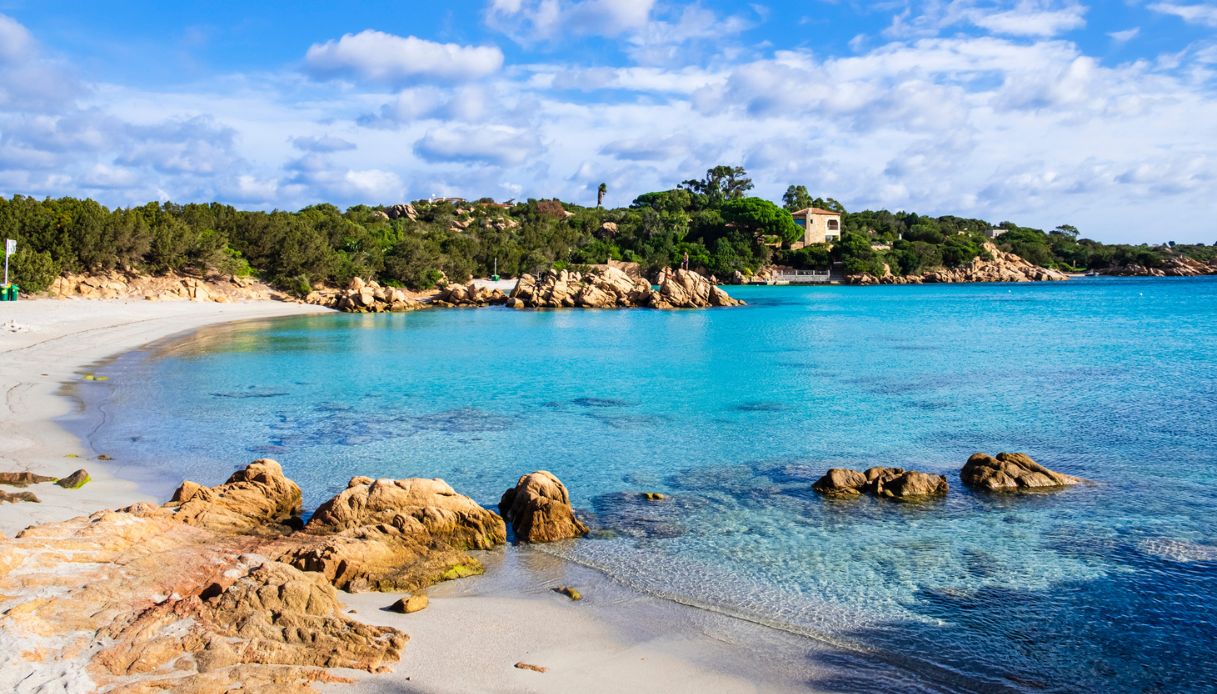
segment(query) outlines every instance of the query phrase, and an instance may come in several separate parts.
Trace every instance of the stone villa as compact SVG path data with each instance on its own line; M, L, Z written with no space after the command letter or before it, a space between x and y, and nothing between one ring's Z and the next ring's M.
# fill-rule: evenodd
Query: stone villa
M802 239L791 244L791 249L799 249L811 244L824 243L831 243L840 239L841 233L841 214L818 208L806 208L792 213L794 220L804 231Z

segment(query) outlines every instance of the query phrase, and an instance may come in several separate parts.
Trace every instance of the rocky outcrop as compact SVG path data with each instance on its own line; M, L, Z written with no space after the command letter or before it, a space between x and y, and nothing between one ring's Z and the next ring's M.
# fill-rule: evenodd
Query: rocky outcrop
M0 629L16 647L0 649L0 668L7 680L59 690L110 691L132 689L217 692L235 689L306 691L313 682L341 681L328 668L348 668L376 672L398 659L408 637L394 629L357 623L344 615L335 590L321 577L249 553L247 536L221 534L179 522L171 510L143 504L120 511L107 511L54 524L34 527L0 544L0 589L6 608L0 615Z
M1075 485L1085 481L1080 478L1052 471L1038 463L1024 453L998 453L995 457L979 452L972 455L961 470L960 476L963 483L972 488L995 492L1008 492L1034 490L1045 490Z
M864 285L887 284L954 283L1058 281L1070 279L1065 273L1035 265L1015 254L1003 251L991 242L986 242L983 247L985 257L978 256L969 263L956 268L943 268L920 275L901 276L892 274L890 268L885 266L883 276L865 274L847 276L846 281L851 284Z
M508 297L501 290L480 286L475 280L463 285L455 283L446 285L431 301L432 306L441 306L476 307L492 305L502 305L507 303Z
M383 213L387 219L397 219L404 218L415 222L418 218L417 211L413 205L409 203L403 204L398 204L383 208Z
M299 568L322 573L337 587L347 590L379 590L412 591L443 580L481 573L481 564L465 552L472 549L489 549L506 541L504 520L438 479L374 480L359 476L350 481L348 488L320 506L301 533L294 536L280 559Z
M1116 276L1186 277L1217 274L1217 260L1203 261L1180 255L1170 255L1161 267L1150 267L1134 263L1109 267L1097 270L1097 274Z
M949 490L949 484L944 476L915 471L908 471L898 467L874 467L863 472L839 468L831 469L813 485L813 490L826 496L838 498L856 497L864 493L881 498L901 500L921 500L946 495Z
M404 289L381 286L376 282L354 277L346 289L318 289L307 294L304 300L307 304L322 306L345 312L360 313L405 312L417 310L425 306Z
M673 270L667 269L660 272L658 296L651 305L657 308L693 308L737 306L743 303L732 298L723 290L698 273L682 269Z
M290 297L253 278L215 275L196 277L172 273L156 276L113 272L99 275L64 275L55 279L47 290L47 295L56 298L147 300L149 301L189 301L227 303L241 301L286 300Z
M26 471L21 472L0 472L0 485L20 487L25 487L30 485L57 481L54 477L45 476Z
M318 508L310 522L299 530L300 490L273 460L258 460L213 488L186 481L164 507L146 504L26 529L16 539L0 541L0 633L19 648L0 648L0 682L20 682L56 690L111 691L131 687L151 691L307 690L310 683L340 681L329 668L348 668L377 672L399 657L408 637L393 629L356 623L343 614L335 588L416 590L436 582L480 572L480 565L467 551L501 545L507 536L503 520L438 479L389 480L353 479L345 490ZM416 594L402 605L406 612L423 608L427 598Z
M738 305L743 302L738 302L700 275L690 271L665 269L660 274L657 291L642 278L632 276L622 269L611 264L600 266L587 273L550 270L537 277L528 274L521 276L506 305L517 308L614 308L637 307L668 308L699 308Z
M0 490L0 503L18 503L22 502L37 503L41 501L33 492L25 491L12 493Z
M190 481L183 482L165 507L175 509L175 519L183 523L207 528L218 532L233 533L262 531L269 525L282 524L299 517L301 510L301 490L295 483L285 477L278 462L268 459L259 459L231 475L225 483L214 487L206 487Z
M506 490L499 503L500 514L511 524L517 541L528 542L551 542L585 536L589 528L575 516L571 505L568 491L562 482L548 471L538 471L520 477L516 485Z

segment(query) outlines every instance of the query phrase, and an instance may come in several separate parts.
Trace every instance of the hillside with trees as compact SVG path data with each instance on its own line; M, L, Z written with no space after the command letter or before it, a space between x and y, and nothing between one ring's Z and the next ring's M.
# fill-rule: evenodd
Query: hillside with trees
M15 282L32 291L44 290L58 274L118 271L136 274L213 272L241 277L255 275L288 291L305 292L315 284L344 285L354 277L373 278L392 286L428 289L443 277L459 280L498 272L504 276L615 260L637 262L649 276L663 267L680 265L687 253L690 268L722 278L776 264L802 269L825 268L839 262L847 274L881 274L885 264L896 274L914 274L938 267L958 267L985 253L986 232L996 226L1004 230L995 245L1041 266L1069 271L1126 267L1160 268L1179 255L1207 262L1217 261L1217 248L1210 246L1148 246L1108 245L1080 237L1078 230L1066 224L1049 231L950 216L931 217L905 212L873 211L849 212L836 200L813 197L805 186L791 185L780 205L748 194L754 186L743 167L718 166L669 190L641 194L624 208L601 207L608 190L601 184L594 208L547 199L505 204L492 201L424 200L385 209L360 205L343 210L325 203L294 211L246 211L222 204L149 203L139 207L111 209L89 199L0 198L0 237L19 241L12 265ZM788 249L802 234L789 212L807 207L819 207L843 213L843 236L837 244Z

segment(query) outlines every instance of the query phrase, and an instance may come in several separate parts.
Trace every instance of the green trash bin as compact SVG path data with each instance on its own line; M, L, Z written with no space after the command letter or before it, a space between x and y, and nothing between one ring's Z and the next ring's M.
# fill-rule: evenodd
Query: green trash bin
M14 284L9 286L9 301L17 301L19 294L20 287Z
M0 301L9 301L9 287L6 285L0 285Z

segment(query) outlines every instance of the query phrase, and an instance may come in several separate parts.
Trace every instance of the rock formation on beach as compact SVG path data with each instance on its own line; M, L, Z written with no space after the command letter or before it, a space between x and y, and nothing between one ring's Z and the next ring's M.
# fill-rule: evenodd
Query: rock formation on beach
M170 273L163 275L134 274L112 272L104 274L84 275L67 274L57 277L46 291L48 296L55 298L106 299L129 299L153 301L187 301L228 303L236 301L285 300L287 295L256 279L245 277L214 275L199 277Z
M909 471L896 467L874 467L863 472L839 468L831 469L812 486L815 491L829 497L842 498L857 497L864 493L878 497L902 500L919 500L946 495L949 490L949 484L944 476L915 471Z
M978 489L997 492L1051 489L1080 484L1083 479L1053 471L1039 464L1024 453L998 453L995 457L979 452L972 455L962 469L960 474L961 480L967 486Z
M464 285L455 283L448 284L430 301L431 305L442 307L446 306L475 307L506 304L508 297L501 290L480 286L476 282L472 281Z
M376 480L359 476L350 481L348 488L320 506L303 531L290 537L289 548L280 559L304 570L320 572L338 588L351 591L368 590L412 591L443 580L482 573L482 565L465 550L490 549L507 541L504 520L438 479Z
M556 476L546 471L538 471L520 477L516 485L504 492L499 504L500 513L511 524L517 541L530 542L551 542L585 536L589 528L574 515L567 488Z
M847 283L861 285L892 284L951 283L1060 281L1069 280L1067 275L1059 271L1038 266L1015 254L1002 251L990 241L982 246L989 259L977 257L967 264L956 268L945 268L919 275L894 276L888 267L883 276L865 274L847 276Z
M399 658L408 637L393 628L362 625L343 614L336 589L415 589L482 570L468 551L503 544L506 534L503 520L437 479L351 480L348 488L321 506L299 531L300 491L274 460L258 460L213 488L186 481L163 507L144 504L26 529L14 539L0 541L0 629L19 647L0 649L0 672L15 674L24 686L96 690L126 689L219 692L234 688L306 690L310 683L339 681L328 668L348 668L377 672Z
M317 289L306 295L304 302L345 312L360 313L405 312L421 309L425 306L404 289L382 286L374 281L366 281L356 276L345 289Z
M698 308L736 306L741 304L701 275L688 270L664 268L658 278L658 291L643 279L632 277L620 268L608 265L587 273L549 270L536 277L526 274L521 276L506 305L516 308L625 308L629 307L676 308Z

